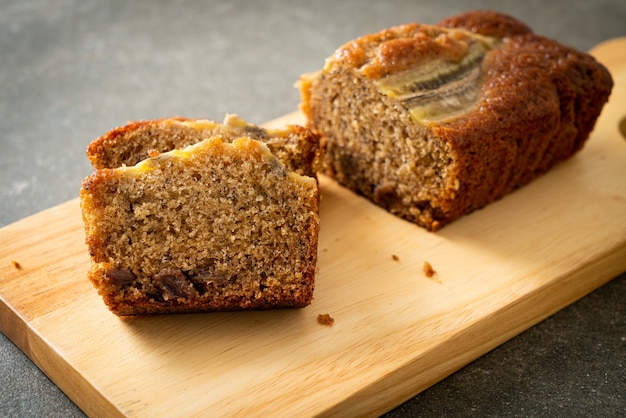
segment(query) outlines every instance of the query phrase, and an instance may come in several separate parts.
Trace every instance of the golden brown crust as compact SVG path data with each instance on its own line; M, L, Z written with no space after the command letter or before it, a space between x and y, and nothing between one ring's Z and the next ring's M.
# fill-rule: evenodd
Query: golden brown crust
M377 33L365 35L340 47L334 54L333 59L341 64L356 68L369 78L378 79L407 69L414 66L416 62L426 62L436 58L454 61L459 61L466 53L470 36L464 31L454 31L444 30L436 26L412 23L392 27Z
M121 164L133 165L147 157L147 150L141 156L137 150L138 146L135 146L135 158L129 155L123 156L116 156L121 152L125 152L119 150L130 137L137 137L141 134L147 136L152 131L159 129L168 124L168 121L188 121L192 119L181 117L172 117L150 120L132 121L125 125L117 127L98 137L89 144L86 151L87 156L95 169L106 168L113 168L123 165ZM147 148L151 149L155 149L161 152L168 151L168 146L154 147L150 148L148 144ZM130 154L130 150L126 153Z
M503 48L492 50L484 62L485 72L480 103L472 112L453 122L432 128L437 134L451 144L459 159L458 177L464 179L456 199L449 211L449 217L455 218L479 208L528 183L537 176L550 170L556 163L566 160L583 147L612 88L612 80L608 71L591 56L564 46L552 40L529 33L511 22L512 18L491 12L486 15L491 20L481 19L481 13L476 12L448 20L446 24L477 31L484 34L497 32L506 36Z
M532 30L525 24L509 15L489 10L478 10L468 12L447 18L439 22L437 26L445 27L460 28L483 35L502 38L532 33Z

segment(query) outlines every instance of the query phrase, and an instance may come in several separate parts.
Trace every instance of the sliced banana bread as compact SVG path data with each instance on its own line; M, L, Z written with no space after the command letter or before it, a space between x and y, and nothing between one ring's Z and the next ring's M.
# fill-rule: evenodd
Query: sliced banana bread
M109 309L118 315L125 315L303 307L312 301L316 268L319 221L318 211L319 191L316 178L299 174L295 170L307 173L312 172L313 157L299 160L286 159L299 167L291 169L263 142L244 136L226 141L222 135L213 135L190 146L160 153L155 152L135 165L98 169L83 181L80 198L88 248L92 259L92 268L88 275ZM150 131L162 139L150 142L150 147L155 147L171 138L172 133L161 121L136 124L120 129L129 137L142 140L124 140L121 144L149 142L151 135L131 131L151 125ZM307 130L300 127L296 142L315 143L315 137ZM175 127L184 136L196 129L192 122L191 129ZM110 154L124 147L116 143Z

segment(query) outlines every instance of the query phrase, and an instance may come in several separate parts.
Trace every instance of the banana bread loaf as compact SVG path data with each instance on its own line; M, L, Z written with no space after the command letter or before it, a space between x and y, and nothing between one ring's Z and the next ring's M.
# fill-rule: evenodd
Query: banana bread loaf
M326 143L324 171L345 186L395 214L430 230L436 230L462 216L483 207L522 186L581 149L612 90L612 79L607 70L592 57L535 34L524 24L509 16L489 11L475 11L447 19L436 25L406 24L361 37L343 45L329 58L321 71L303 75L300 80L301 108L308 121L308 127L319 132Z
M111 165L123 164L116 168L100 168L83 180L80 196L87 243L93 266L88 275L109 309L118 315L125 315L303 307L312 301L316 267L319 221L318 212L319 190L316 178L299 174L295 170L305 173L313 172L313 158L292 158L296 151L282 149L293 169L271 151L269 145L244 135L239 137L222 126L220 134L199 141L206 132L197 133L199 122L162 120L137 123L115 130L124 133L126 139L118 142L119 135L109 135L107 140L98 139L99 146L89 146L93 156L110 155ZM316 144L318 139L305 128L290 128L288 149L294 143ZM161 153L147 150L161 147L166 142L173 150ZM259 128L257 134L272 142L269 133ZM182 142L195 142L185 148L177 148ZM135 165L125 166L123 162L142 160ZM120 151L126 147L140 152Z

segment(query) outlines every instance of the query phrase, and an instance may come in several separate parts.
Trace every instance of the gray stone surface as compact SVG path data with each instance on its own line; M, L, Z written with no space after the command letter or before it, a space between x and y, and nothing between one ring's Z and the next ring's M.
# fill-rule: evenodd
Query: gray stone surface
M301 73L318 69L334 48L354 37L400 23L415 21L430 23L468 9L491 8L512 14L529 24L537 32L584 51L609 38L626 35L626 2L621 0L571 1L454 1L448 0L338 1L153 1L1 0L0 11L0 227L77 196L81 179L91 171L83 152L90 139L130 120L179 115L220 119L230 111L258 124L296 109L300 98L293 84ZM491 352L387 414L390 416L624 416L626 409L626 314L625 310L626 276L622 275L595 292ZM45 416L83 416L79 409L18 349L0 333L0 417Z

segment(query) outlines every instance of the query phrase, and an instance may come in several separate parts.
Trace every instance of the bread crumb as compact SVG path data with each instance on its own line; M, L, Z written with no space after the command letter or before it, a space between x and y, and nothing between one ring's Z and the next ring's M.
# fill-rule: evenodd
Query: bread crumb
M17 261L16 260L12 260L11 263L14 268L18 270L20 270L22 269L22 265Z
M334 322L334 318L333 318L328 314L318 314L317 320L319 324L328 326L332 326Z
M623 117L619 123L619 130L622 136L626 139L626 117Z
M394 255L393 253L391 257L393 261L399 261L399 257L395 254Z
M158 156L160 153L158 150L154 149L150 149L148 152L149 157L153 158Z
M436 272L433 268L431 264L429 262L425 261L423 265L423 271L427 278L428 277L432 277Z

